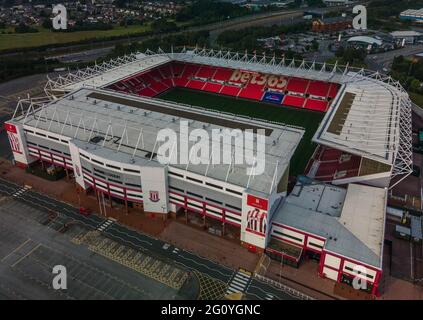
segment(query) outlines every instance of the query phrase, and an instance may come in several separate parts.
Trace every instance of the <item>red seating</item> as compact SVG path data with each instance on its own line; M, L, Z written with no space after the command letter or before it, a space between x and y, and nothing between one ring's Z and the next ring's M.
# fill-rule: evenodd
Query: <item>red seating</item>
M205 86L203 88L204 91L214 92L215 93L219 93L222 88L222 86L223 85L209 82L207 82Z
M322 161L339 161L340 158L342 154L342 151L335 149L325 148L322 152L320 159Z
M182 63L174 63L171 65L173 77L181 77L186 65Z
M141 90L137 93L138 95L152 97L158 94L157 93L157 92L148 87L146 88L145 88Z
M283 105L291 106L296 107L302 108L306 99L303 97L292 96L286 95L288 96L285 96L282 102Z
M158 93L160 93L168 89L170 87L168 87L160 82L153 82L150 84L150 88L157 92Z
M339 86L339 85L332 83L330 86L329 92L328 93L328 97L333 99L334 98L335 98L338 92Z
M263 85L251 84L249 84L245 87L244 87L238 95L238 97L255 100L261 100L264 94L263 89L264 88Z
M326 97L328 95L330 87L330 83L328 83L320 81L311 81L308 88L307 93L314 96Z
M208 78L212 78L216 71L216 68L207 66L201 66L197 73L196 72L196 77L210 79Z
M114 90L134 93L146 96L154 96L170 88L177 87L183 87L253 100L261 101L268 85L269 76L256 74L252 76L248 74L239 81L239 85L229 83L229 79L236 70L228 68L179 62L171 62L150 70L141 72L136 75L109 86ZM292 93L285 95L282 104L284 105L314 110L323 112L327 110L329 102L324 100L315 99L297 95L299 93L322 97L334 97L339 89L339 85L315 80L314 81L297 78L286 78L287 82L286 89ZM260 79L261 84L247 82L248 76L252 79ZM277 79L273 77L270 85L274 86L275 82L279 83L282 78ZM245 71L237 70L239 76L241 76L240 72L245 74Z
M182 78L190 78L194 76L198 70L200 66L189 64L187 65L186 65L185 69L182 75Z
M190 80L186 85L187 89L188 88L200 90L205 86L206 82L197 80Z
M222 94L233 96L237 96L239 92L241 89L240 87L234 86L225 85L220 92Z
M287 90L291 92L301 93L305 93L307 89L308 83L309 85L309 80L302 79L296 78L290 78L287 85Z
M158 69L160 73L162 78L165 79L172 79L173 77L173 73L172 69L171 64L167 64L162 66Z
M168 79L164 79L160 82L162 83L168 87L169 88L171 88L175 86L173 81L174 80L170 78Z
M187 78L175 78L174 81L175 86L180 87L186 87L186 86L189 81Z
M233 69L221 68L217 68L217 70L213 77L214 80L223 81L228 81L233 73L234 71Z
M337 164L331 163L320 163L319 167L315 175L315 178L326 178L326 180L330 179L331 180L336 172L337 168Z
M358 170L360 166L361 158L362 157L356 156L351 156L351 159L347 161L340 163L338 167L338 171L351 170Z
M327 101L311 99L307 99L306 103L304 107L305 108L318 111L326 111L328 107L328 103Z

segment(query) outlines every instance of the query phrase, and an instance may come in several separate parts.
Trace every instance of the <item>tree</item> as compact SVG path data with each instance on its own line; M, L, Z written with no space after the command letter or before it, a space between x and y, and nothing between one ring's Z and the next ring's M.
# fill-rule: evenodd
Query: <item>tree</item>
M43 20L42 27L46 29L51 29L52 27L52 22L50 18L47 18Z

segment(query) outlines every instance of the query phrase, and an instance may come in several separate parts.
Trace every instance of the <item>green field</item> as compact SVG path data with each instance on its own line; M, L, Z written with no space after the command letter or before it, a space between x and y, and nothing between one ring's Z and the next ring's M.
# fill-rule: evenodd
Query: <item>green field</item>
M419 94L411 92L409 92L410 99L417 105L422 108L423 108L423 94Z
M117 26L110 30L76 31L78 32L55 32L42 28L38 28L40 32L34 33L10 33L0 34L0 50L36 47L53 44L60 44L69 43L92 39L97 39L120 36L142 33L150 30L150 25L145 25L141 26L133 25L126 27ZM4 31L11 31L9 28Z
M265 103L255 102L196 91L187 89L175 88L160 95L159 98L176 102L183 103L195 106L200 106L211 109L245 115L263 119L301 127L305 129L305 133L291 161L290 175L294 175L303 174L305 167L313 152L316 146L311 140L320 123L323 118L324 114L315 112L296 109Z

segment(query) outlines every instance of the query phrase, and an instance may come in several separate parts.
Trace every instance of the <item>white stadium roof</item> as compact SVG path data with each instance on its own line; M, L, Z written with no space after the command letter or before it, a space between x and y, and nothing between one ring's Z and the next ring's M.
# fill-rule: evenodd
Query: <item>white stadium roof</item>
M326 184L301 177L291 193L274 214L273 221L326 238L325 249L365 263L378 268L382 268L383 241L387 195L387 189L354 184L349 184L347 189Z
M271 194L288 167L290 160L304 133L302 129L236 115L171 103L163 100L153 99L98 89L82 88L49 103L39 105L31 102L27 110L23 108L18 110L21 114L15 115L12 121L22 123L26 129L34 128L58 134L75 140L80 148L114 161L137 165L156 165L157 159L148 155L156 153L161 143L157 141L157 134L162 129L171 129L178 133L178 141L180 141L180 122L185 120L189 122L189 133L195 129L204 129L212 136L211 129L265 129L265 166L263 174L248 174L248 169L256 158L248 159L248 163L239 164L235 163L214 165L200 164L175 164L171 163L167 165L178 170L185 171L225 182L266 195ZM235 138L231 140L231 149L234 154L239 147ZM177 159L180 159L181 147L172 148L177 154ZM253 155L257 153L255 133ZM100 142L93 142L92 138L101 137ZM188 150L196 143L190 140ZM244 153L246 147L245 142L240 150ZM223 143L219 152L223 156ZM211 159L202 159L206 162Z
M398 82L387 76L374 72L335 65L320 64L313 62L288 60L269 57L203 49L198 49L176 53L166 53L159 49L158 54L149 50L144 54L137 53L114 60L63 76L48 81L45 90L47 95L53 99L68 92L85 87L103 88L123 78L127 77L143 70L152 68L172 60L246 70L265 73L334 82L340 84L341 88L314 137L316 142L330 146L392 166L392 177L401 174L408 175L412 170L411 115L411 102L407 94ZM335 116L340 127L336 134L330 132L331 125ZM344 96L349 96L352 100L347 109L340 107Z

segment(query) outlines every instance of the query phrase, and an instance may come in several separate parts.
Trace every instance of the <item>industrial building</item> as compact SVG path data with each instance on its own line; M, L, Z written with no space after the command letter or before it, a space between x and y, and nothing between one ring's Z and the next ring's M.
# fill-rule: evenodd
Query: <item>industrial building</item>
M411 30L406 30L404 31L395 31L390 33L390 34L394 40L398 43L402 43L403 42L406 44L413 44L422 39L423 39L423 34L419 32Z
M400 19L403 20L409 21L420 24L421 23L423 23L423 8L419 9L408 9L400 13Z

